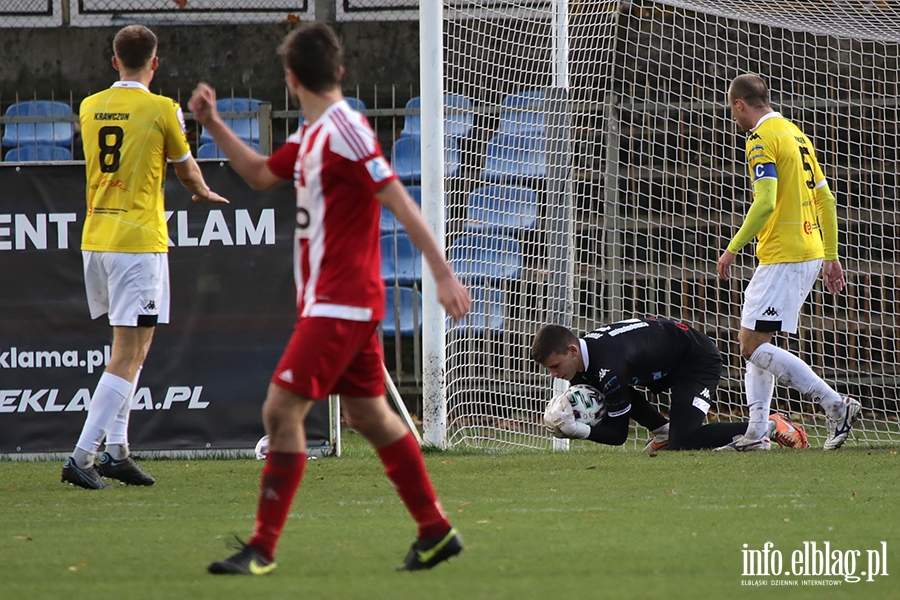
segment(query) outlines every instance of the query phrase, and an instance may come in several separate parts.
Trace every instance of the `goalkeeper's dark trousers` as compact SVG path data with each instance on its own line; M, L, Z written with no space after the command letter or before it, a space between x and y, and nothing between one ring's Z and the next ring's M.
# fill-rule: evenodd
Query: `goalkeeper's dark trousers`
M669 413L670 422L668 450L688 450L716 448L730 443L735 436L745 434L748 423L711 423L704 425L708 410L715 400L719 374L719 369L714 372L700 373L695 377L674 382L671 389L672 398Z

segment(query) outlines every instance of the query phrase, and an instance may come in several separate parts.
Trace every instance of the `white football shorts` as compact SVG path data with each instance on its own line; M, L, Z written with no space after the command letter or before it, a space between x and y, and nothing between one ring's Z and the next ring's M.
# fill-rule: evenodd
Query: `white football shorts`
M168 258L166 253L123 253L83 251L83 258L87 298L92 320L108 313L110 326L153 326L159 323L168 323L170 302Z
M800 311L818 277L823 265L822 259L801 262L758 265L745 292L744 304L741 317L741 326L752 331L796 333Z

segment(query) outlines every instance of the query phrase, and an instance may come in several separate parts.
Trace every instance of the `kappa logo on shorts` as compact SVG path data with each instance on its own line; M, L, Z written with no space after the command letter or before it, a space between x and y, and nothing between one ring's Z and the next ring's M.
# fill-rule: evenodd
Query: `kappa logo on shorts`
M778 316L778 311L776 308L772 307L768 307L763 313L763 315L768 316Z
M156 309L155 302L151 300L147 304L144 308L144 310L154 310Z

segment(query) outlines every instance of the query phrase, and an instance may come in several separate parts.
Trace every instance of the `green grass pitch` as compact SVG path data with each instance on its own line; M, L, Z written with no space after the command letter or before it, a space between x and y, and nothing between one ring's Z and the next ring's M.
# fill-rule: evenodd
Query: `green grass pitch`
M205 573L206 563L228 556L233 533L245 539L252 530L261 462L250 460L158 460L142 463L158 479L155 487L85 491L60 484L58 462L0 462L0 598L40 600L70 598L180 599L326 598L333 599L510 599L595 598L628 599L837 598L884 599L900 597L900 457L896 449L847 447L837 452L774 450L768 453L732 454L697 452L646 454L583 444L568 453L428 452L425 458L446 511L463 536L467 547L460 556L428 572L395 573L415 535L414 525L385 476L375 455L350 431L345 456L310 462L277 552L278 570L266 577L215 577ZM886 548L886 565L872 581L846 582L840 577L744 577L744 545L760 551L767 541L784 556L783 570L790 569L792 553L812 541L843 553L860 551L855 574L866 569L867 550ZM841 581L841 585L809 586L807 580ZM774 584L795 579L791 588Z

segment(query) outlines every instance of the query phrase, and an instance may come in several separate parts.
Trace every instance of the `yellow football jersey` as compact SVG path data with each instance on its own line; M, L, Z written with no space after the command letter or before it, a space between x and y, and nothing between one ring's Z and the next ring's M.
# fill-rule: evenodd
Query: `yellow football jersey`
M813 145L798 127L778 113L769 113L748 136L746 143L746 152L751 179L755 183L763 179L777 179L776 205L774 211L757 235L758 241L756 253L761 264L768 264L806 261L824 257L823 241L817 216L816 199L816 188L825 185L825 177L817 161Z
M87 208L81 250L133 253L168 252L168 235L164 209L164 189L167 156L178 163L190 157L190 148L186 140L183 116L180 107L171 99L152 93L140 83L119 81L108 89L86 98L81 104L79 118L86 165L87 183Z

